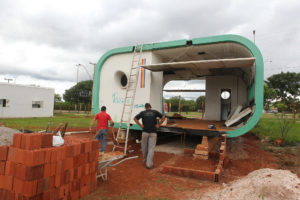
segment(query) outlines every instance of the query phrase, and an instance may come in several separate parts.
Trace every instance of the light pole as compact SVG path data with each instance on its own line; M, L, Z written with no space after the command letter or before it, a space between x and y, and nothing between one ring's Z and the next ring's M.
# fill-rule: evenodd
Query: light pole
M255 45L255 30L253 30L253 39Z
M77 69L77 83L78 85L78 80L79 68L80 64L78 64L76 65Z
M90 79L92 79L92 78L85 65L79 63L79 64L76 65L78 66L82 66L84 68Z

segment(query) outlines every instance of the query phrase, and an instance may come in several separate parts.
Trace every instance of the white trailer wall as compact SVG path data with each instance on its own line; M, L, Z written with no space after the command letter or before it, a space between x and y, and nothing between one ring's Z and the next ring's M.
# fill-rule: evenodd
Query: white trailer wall
M119 122L121 117L126 88L121 86L121 81L120 79L122 74L126 74L128 78L129 76L133 54L129 53L123 54L115 55L106 60L102 67L100 76L99 99L99 110L103 106L107 106L107 113L111 115L114 122ZM162 90L162 83L163 73L161 72L154 73L149 70L145 70L145 87L141 87L141 75L139 75L138 83L136 93L133 110L131 122L134 123L133 118L134 116L144 109L144 103L150 102L153 108L161 112ZM145 59L146 63L152 63L152 52L144 52L142 58Z
M0 83L0 100L6 100L6 104L4 108L3 105L0 105L0 118L10 118L25 117L23 118L30 117L48 117L53 116L54 100L54 89L50 88L45 88L33 86L29 86L19 85L14 84Z
M248 97L247 88L244 82L241 78L234 76L212 76L210 77L206 77L206 87L205 110L205 120L217 120L217 121L221 120L221 89L231 89L231 113L237 105L243 105L241 106L247 105L247 101Z

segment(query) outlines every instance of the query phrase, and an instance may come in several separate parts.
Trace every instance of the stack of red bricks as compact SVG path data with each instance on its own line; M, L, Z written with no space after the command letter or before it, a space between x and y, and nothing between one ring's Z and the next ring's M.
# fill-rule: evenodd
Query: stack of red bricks
M52 147L53 135L44 133L33 133L29 134L14 134L13 145L9 146L0 146L0 200L13 199L31 200L36 199L51 200L70 199L75 200L81 198L96 190L97 182L96 176L98 165L98 142L85 138L78 138L69 136L65 137L65 144L60 147Z

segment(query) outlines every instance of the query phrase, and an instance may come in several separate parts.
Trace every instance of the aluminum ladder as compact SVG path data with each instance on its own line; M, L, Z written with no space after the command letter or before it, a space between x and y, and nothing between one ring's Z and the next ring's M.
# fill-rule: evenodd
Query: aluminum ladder
M142 55L143 44L139 45L134 46L133 57L129 77L127 81L126 90L123 106L122 113L120 121L116 139L117 144L114 143L113 152L117 147L120 148L124 148L124 154L128 153L127 152L127 146L130 127L130 123L135 97L137 85L140 69L140 63ZM125 143L124 147L119 146L119 140L120 132L124 130L126 130L125 139ZM126 129L122 128L122 124L126 123ZM138 47L140 47L139 51L138 52Z

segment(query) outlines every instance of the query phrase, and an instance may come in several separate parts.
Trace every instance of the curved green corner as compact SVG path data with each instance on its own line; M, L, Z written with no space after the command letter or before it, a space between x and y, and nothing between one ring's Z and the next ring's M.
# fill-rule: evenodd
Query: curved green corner
M256 66L256 71L254 83L255 95L255 109L254 113L249 121L245 125L240 128L230 131L226 132L228 137L237 137L242 135L246 133L252 129L256 125L260 118L262 114L263 108L263 99L264 67L263 58L259 49L254 43L247 39L241 36L237 35L221 35L219 36L214 36L202 38L196 38L192 39L192 45L200 45L217 43L221 43L232 42L240 44L246 47L252 54L256 58L255 62ZM128 46L130 47L125 47L113 49L105 53L99 60L96 67L94 81L94 85L93 89L94 93L93 98L93 103L94 107L92 111L94 113L99 113L99 98L100 76L101 70L104 63L108 58L114 55L125 53L129 53L133 51L133 46ZM177 41L163 42L159 43L147 44L143 45L143 51L147 51L154 50L171 48L182 47L187 46L187 40L175 40ZM140 128L136 125L134 125L130 128L140 130ZM115 127L120 126L116 123Z

